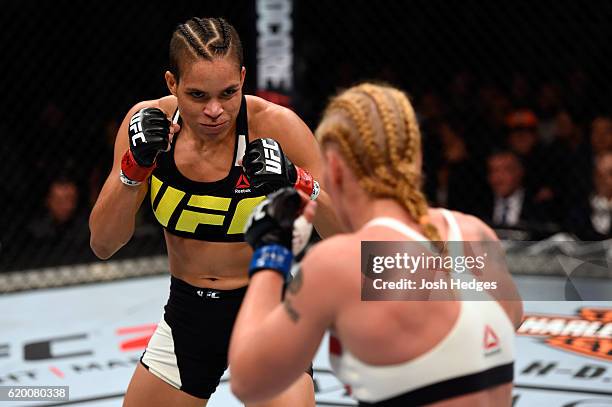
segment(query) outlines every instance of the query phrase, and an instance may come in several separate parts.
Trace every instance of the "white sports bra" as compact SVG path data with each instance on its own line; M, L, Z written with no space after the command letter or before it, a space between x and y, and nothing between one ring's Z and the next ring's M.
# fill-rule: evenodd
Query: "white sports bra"
M360 402L360 406L410 406L427 404L511 382L513 378L514 346L514 327L504 310L495 300L487 301L461 301L459 316L446 337L425 353L408 361L392 365L380 366L370 365L362 362L344 348L334 332L330 332L330 363L337 377L344 383L350 386L354 397ZM416 241L428 241L421 234L394 218L381 217L372 220L363 227L381 226L393 229ZM443 208L442 212L449 227L448 241L461 241L461 231L453 215Z

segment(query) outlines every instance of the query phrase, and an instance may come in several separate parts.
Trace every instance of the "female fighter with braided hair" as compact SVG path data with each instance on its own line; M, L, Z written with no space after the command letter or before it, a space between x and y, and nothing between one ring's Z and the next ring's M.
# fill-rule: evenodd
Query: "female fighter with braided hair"
M361 406L409 406L424 405L447 406L510 406L514 355L513 349L514 331L521 319L522 307L516 296L496 300L486 294L487 301L362 301L361 246L362 241L417 241L420 248L430 241L468 241L489 240L496 245L496 236L484 223L474 217L441 209L429 208L420 190L421 146L420 133L412 106L405 94L395 88L366 83L346 90L331 100L315 133L326 157L326 186L340 219L349 233L328 238L314 246L305 257L281 301L281 288L289 271L293 222L300 213L303 201L295 190L285 189L275 192L255 210L245 232L247 240L255 249L250 269L251 281L233 332L230 348L231 387L236 396L246 402L265 400L281 391L300 375L315 353L326 330L330 330L330 358L337 377L349 387ZM310 202L304 209L305 216L312 218L316 203ZM509 277L504 282L508 293L517 294ZM457 299L452 292L445 299Z
M164 314L137 367L124 400L124 406L203 406L215 390L227 365L227 354L231 330L248 283L247 268L252 252L248 244L244 243L244 225L250 212L268 193L285 186L291 186L318 200L321 210L315 225L323 237L336 228L327 195L319 189L322 160L315 138L301 119L290 110L253 96L243 96L242 91L245 75L241 42L235 29L222 18L193 18L176 28L170 43L170 69L164 76L171 95L160 99L137 103L127 114L117 134L113 167L90 217L91 247L100 258L109 258L129 240L133 233L136 212L147 195L157 220L164 229L171 275L170 295ZM312 378L304 372L289 389L266 405L273 406L311 406L315 404Z

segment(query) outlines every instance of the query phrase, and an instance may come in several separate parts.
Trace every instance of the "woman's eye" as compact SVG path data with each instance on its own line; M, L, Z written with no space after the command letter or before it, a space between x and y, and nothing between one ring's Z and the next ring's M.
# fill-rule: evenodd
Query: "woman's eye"
M234 94L238 90L234 89L227 89L229 90L225 90L223 94L225 95L223 96L230 96Z

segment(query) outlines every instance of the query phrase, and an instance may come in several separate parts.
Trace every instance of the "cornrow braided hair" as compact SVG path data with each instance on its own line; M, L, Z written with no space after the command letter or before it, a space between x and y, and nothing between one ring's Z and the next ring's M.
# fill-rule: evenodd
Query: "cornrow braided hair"
M419 223L425 236L432 241L440 242L441 238L438 229L430 222L426 198L420 189L421 173L415 166L421 147L421 137L415 113L409 100L404 93L394 88L370 83L364 83L347 90L332 99L324 113L323 119L315 132L322 146L329 142L338 145L343 156L366 192L376 197L394 199L401 204L412 218Z
M178 79L180 75L180 62L184 60L185 56L189 56L192 58L201 58L211 62L214 58L222 58L231 53L236 59L239 69L243 66L243 53L241 41L234 27L222 18L201 18L195 17L182 24L179 25L173 34L170 44L170 70Z
M201 18L196 17L190 20L187 24L192 23L194 27L198 32L200 36L201 41L206 45L214 35L214 32L211 31L209 24L209 20L204 20Z
M227 23L223 19L217 18L216 21L217 21L218 31L217 41L210 42L210 46L216 49L223 50L229 48L230 43L231 39L231 35L229 27Z
M204 45L198 36L197 38L193 31L191 27L187 24L182 24L177 28L183 36L187 41L189 45L200 57L210 60L211 58L207 52Z

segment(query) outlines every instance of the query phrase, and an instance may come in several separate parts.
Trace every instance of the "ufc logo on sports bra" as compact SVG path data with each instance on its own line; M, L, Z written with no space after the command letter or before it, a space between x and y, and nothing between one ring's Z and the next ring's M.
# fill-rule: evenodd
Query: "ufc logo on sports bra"
M242 234L248 217L256 206L265 199L265 196L244 198L239 200L232 213L230 208L233 198L204 195L190 195L186 205L178 206L188 193L169 186L161 193L162 181L152 175L151 180L151 204L155 201L158 194L163 194L154 210L154 214L161 225L167 228L171 217L176 211L180 211L176 224L171 226L177 231L194 233L200 224L218 226L222 227L227 216L232 216L226 234Z
M279 149L278 145L274 140L269 140L273 142L268 144L268 140L262 138L262 144L264 148L264 154L266 167L266 171L272 172L280 175L282 173L281 166L281 161Z
M142 132L142 128L141 119L142 115L141 112L137 112L131 119L129 128L131 133L135 133L131 139L133 146L136 146L136 140L141 140L142 143L147 143L143 133Z

